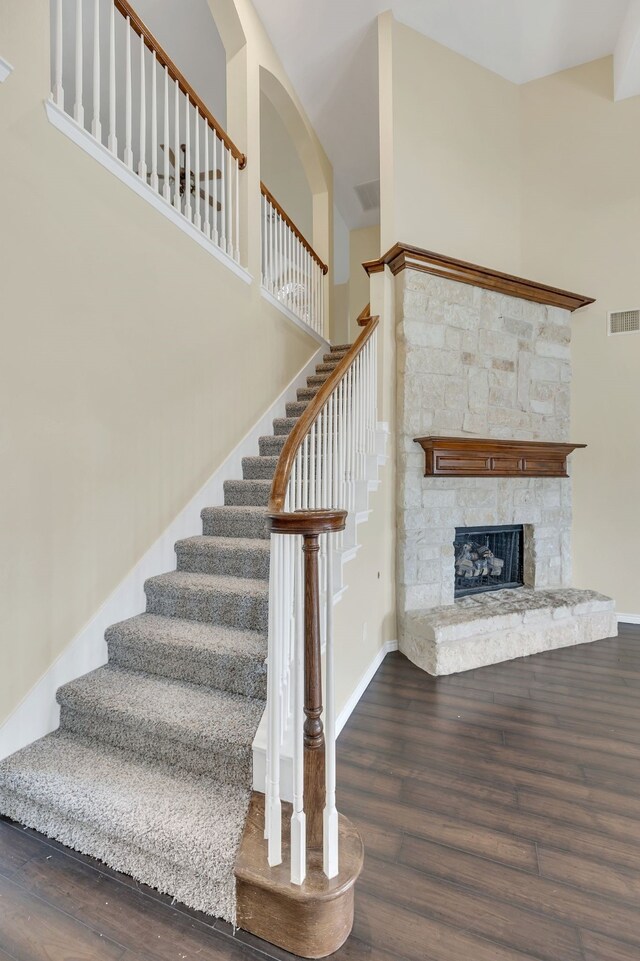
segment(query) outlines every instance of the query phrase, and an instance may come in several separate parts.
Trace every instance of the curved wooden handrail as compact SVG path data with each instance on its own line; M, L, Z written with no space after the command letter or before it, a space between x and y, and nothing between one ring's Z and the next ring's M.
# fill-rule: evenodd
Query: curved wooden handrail
M145 45L156 54L156 58L162 67L166 67L173 80L178 82L179 87L192 103L196 107L239 163L239 168L243 169L246 165L246 156L239 149L220 125L211 112L175 65L169 56L127 0L114 0L115 7L124 17L129 19L131 26L137 35L143 38Z
M283 513L287 488L296 455L304 440L320 414L326 402L369 340L378 326L379 316L370 317L357 338L317 393L312 399L288 436L280 454L272 484L268 506L268 514Z
M291 219L273 195L261 180L261 193L276 210L314 260L322 270L323 274L327 275L328 267L322 260Z
M369 302L362 311L357 318L357 324L362 327L368 323L371 316L371 306Z

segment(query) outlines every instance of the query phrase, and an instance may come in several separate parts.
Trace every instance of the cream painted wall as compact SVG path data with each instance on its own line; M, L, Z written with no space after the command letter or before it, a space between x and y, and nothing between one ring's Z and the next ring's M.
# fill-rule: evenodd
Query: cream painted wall
M364 262L378 258L381 254L380 245L380 225L350 230L350 242L349 246L350 256L349 298L348 306L349 318L349 327L351 338L356 337L359 329L356 321L362 310L370 300L370 285L369 278L362 266Z
M396 21L387 13L379 18L379 42L381 101L381 241L383 252L399 240L516 274L520 271L519 87Z
M640 541L640 440L640 334L607 337L606 311L640 307L640 184L637 161L640 156L640 97L613 102L613 59L605 58L526 85L522 88L523 134L523 266L524 274L595 297L596 303L573 316L572 440L590 445L573 456L574 511L573 542L575 586L595 588L616 598L618 612L640 615L640 591L634 565L629 562L630 546Z
M0 634L1 641L0 720L10 712L318 346L261 298L258 282L248 286L49 124L42 104L49 92L49 5L47 0L3 0L0 10L1 47L16 69L0 97L0 182L11 187L2 191L0 269L2 348L0 352L0 528L2 532Z
M266 95L261 93L261 122L260 131L261 143L260 166L261 178L271 192L306 238L313 238L313 199L307 178L294 144L285 126L276 109Z

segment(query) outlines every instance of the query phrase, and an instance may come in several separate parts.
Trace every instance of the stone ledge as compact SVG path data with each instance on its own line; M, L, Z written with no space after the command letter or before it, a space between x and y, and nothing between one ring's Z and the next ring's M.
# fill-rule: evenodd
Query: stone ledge
M399 649L411 660L432 675L450 674L562 647L585 643L617 634L617 621L613 600L597 592L572 589L537 590L522 588L515 590L489 592L461 599L454 604L422 611L409 612L405 618Z

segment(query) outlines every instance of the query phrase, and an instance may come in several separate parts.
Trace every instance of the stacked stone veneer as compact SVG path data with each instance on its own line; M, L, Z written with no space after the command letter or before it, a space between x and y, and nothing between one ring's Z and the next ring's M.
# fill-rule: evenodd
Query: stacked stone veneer
M571 481L563 478L458 478L424 477L424 453L413 441L417 436L434 435L553 441L569 441L571 363L570 359L571 313L405 268L397 277L398 489L398 594L402 648L403 618L410 612L454 604L454 564L453 543L456 526L523 524L525 528L524 582L534 589L564 588L571 586Z

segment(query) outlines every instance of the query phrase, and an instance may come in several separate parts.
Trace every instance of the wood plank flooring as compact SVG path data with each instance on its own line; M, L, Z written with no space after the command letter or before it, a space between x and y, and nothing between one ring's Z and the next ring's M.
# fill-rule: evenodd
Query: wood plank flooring
M619 638L536 656L443 679L430 679L399 654L388 655L339 740L339 808L359 826L367 849L364 873L357 888L354 935L334 957L338 961L640 961L640 627L622 625ZM237 961L270 958L285 961L293 956L184 907L82 855L5 820L0 820L0 961Z

